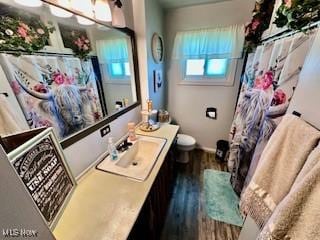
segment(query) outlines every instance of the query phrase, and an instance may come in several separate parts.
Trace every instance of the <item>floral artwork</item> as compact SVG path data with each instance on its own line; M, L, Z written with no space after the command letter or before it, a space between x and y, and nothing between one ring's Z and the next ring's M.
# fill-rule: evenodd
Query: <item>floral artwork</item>
M245 46L250 53L260 42L263 33L269 26L274 5L275 0L256 0L252 18L251 22L247 23L245 30L245 39L246 41Z
M7 54L3 57L4 61L3 66L7 71L11 86L24 113L30 128L44 127L53 127L58 136L62 139L87 127L102 119L103 116L94 73L92 65L90 61L80 61L80 59L72 57L42 56L23 56L17 57Z
M15 18L7 16L0 16L0 51L15 51L17 56L22 52L33 53L42 49L45 47L48 41L50 33L51 33L55 30L51 25L47 26L43 22L36 18L30 19L29 24L19 18Z
M73 52L75 56L79 58L84 60L88 59L88 56L92 49L90 40L89 39L85 30L86 29L75 29L74 27L66 26L68 25L59 24L59 26L65 47L68 48L72 49Z
M293 30L301 30L307 25L320 20L320 0L282 0L282 3L278 9L276 13L276 18L274 22L278 28L287 27Z

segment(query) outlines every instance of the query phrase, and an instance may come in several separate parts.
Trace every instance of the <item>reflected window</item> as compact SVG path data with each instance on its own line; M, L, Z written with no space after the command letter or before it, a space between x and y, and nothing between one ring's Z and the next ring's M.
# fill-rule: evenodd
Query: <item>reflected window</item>
M128 43L126 38L113 38L115 39L101 40L97 41L96 44L97 52L100 63L106 65L107 74L108 74L110 78L114 80L118 79L122 79L127 80L131 75L129 60L128 49Z
M118 62L116 63L111 63L110 66L110 74L111 78L116 79L122 78L126 78L130 77L130 67L129 62Z

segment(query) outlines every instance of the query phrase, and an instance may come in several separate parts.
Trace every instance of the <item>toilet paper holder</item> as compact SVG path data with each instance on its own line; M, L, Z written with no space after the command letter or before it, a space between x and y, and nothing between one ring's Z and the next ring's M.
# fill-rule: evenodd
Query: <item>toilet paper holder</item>
M216 120L217 118L217 109L212 107L210 107L206 109L206 117L212 119Z

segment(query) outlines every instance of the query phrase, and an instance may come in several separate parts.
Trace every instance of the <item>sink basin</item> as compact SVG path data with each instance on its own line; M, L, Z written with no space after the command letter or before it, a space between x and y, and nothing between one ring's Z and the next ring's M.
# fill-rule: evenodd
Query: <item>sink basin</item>
M97 165L96 169L108 172L124 176L140 181L144 181L148 176L153 168L166 142L166 139L146 136L137 135L137 139L129 149L124 152L120 153L118 160L114 161L110 159L109 155Z

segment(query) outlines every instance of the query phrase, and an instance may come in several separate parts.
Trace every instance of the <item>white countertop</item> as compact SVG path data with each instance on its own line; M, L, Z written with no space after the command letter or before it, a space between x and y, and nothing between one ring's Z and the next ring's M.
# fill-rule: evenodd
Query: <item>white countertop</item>
M176 135L180 126L169 125L165 125L155 132L148 133L137 130L137 134L166 138L167 142L164 147L157 161L148 178L143 182L139 182L120 176L94 169L89 170L80 180L73 194L53 232L55 237L59 240L123 240L127 238L138 216L146 198Z

